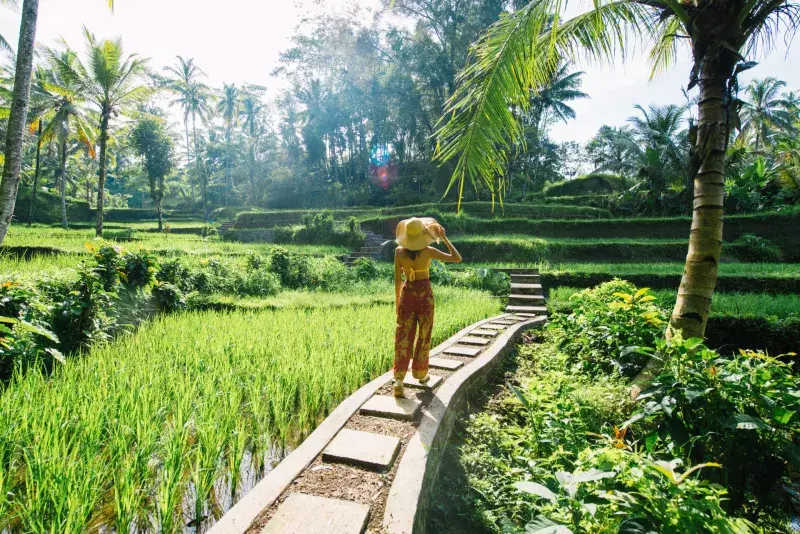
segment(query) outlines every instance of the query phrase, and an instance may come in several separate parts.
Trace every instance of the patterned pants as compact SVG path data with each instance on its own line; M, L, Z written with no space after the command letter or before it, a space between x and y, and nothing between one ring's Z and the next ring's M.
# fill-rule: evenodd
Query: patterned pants
M395 355L393 368L395 379L402 381L406 375L413 352L412 376L417 379L424 378L428 374L429 355L434 318L434 298L429 279L423 279L410 282L406 281L401 290L395 340Z

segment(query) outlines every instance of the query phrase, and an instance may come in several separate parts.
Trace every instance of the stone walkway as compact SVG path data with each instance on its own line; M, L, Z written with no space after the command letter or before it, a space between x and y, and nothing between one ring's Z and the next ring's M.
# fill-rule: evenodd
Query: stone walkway
M431 380L423 385L407 375L405 400L392 397L392 384L387 383L365 402L324 449L285 490L282 495L259 515L247 532L266 534L287 533L310 534L388 532L384 522L384 513L389 490L406 447L422 420L430 417L426 409L436 397L436 390L456 372L490 347L497 336L512 326L547 313L539 277L535 272L510 272L512 277L512 293L507 311L516 312L476 324L462 332L452 344L431 358Z

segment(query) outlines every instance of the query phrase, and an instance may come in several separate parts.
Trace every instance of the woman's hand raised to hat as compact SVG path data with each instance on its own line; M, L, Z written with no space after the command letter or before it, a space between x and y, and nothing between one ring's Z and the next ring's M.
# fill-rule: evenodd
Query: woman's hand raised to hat
M436 223L428 226L427 229L428 233L433 237L437 239L442 239L446 237L446 232L442 225Z

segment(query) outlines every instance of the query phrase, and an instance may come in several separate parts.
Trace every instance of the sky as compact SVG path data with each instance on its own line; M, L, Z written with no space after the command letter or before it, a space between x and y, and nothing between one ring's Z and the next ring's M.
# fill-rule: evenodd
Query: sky
M290 46L290 39L303 17L318 9L339 10L348 0L157 0L116 0L115 13L108 12L105 0L41 0L37 42L53 46L63 37L72 47L80 49L83 42L82 29L84 25L100 38L121 36L126 50L150 58L151 67L157 69L175 62L175 55L191 56L207 74L209 83L220 87L223 82L240 84L246 82L266 86L272 96L284 85L270 74L278 64L279 53ZM622 125L634 112L633 105L683 103L681 87L686 85L690 66L686 56L668 72L650 81L645 55L639 54L624 65L608 66L577 65L585 73L583 90L591 95L591 99L575 102L578 119L554 126L551 136L558 141L587 141L603 124ZM800 90L800 44L796 43L788 53L783 45L763 59L759 66L742 76L742 86L754 77L773 76L786 81L790 89ZM0 33L13 43L17 40L19 13L0 7ZM375 5L378 0L357 0L366 5Z

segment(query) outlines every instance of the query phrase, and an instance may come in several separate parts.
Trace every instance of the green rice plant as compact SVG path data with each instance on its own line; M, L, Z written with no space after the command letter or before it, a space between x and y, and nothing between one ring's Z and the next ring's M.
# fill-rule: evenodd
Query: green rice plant
M158 316L132 334L123 335L57 367L50 377L38 372L18 373L0 394L0 483L4 486L3 519L14 532L79 532L104 528L182 532L187 521L218 513L222 487L236 492L244 464L261 473L271 459L294 446L355 389L390 369L393 353L394 314L389 283L383 282L365 286L390 294L387 303L329 308L213 312L207 311ZM500 302L486 293L449 287L436 287L437 320L433 340L437 344L469 324L500 311Z

